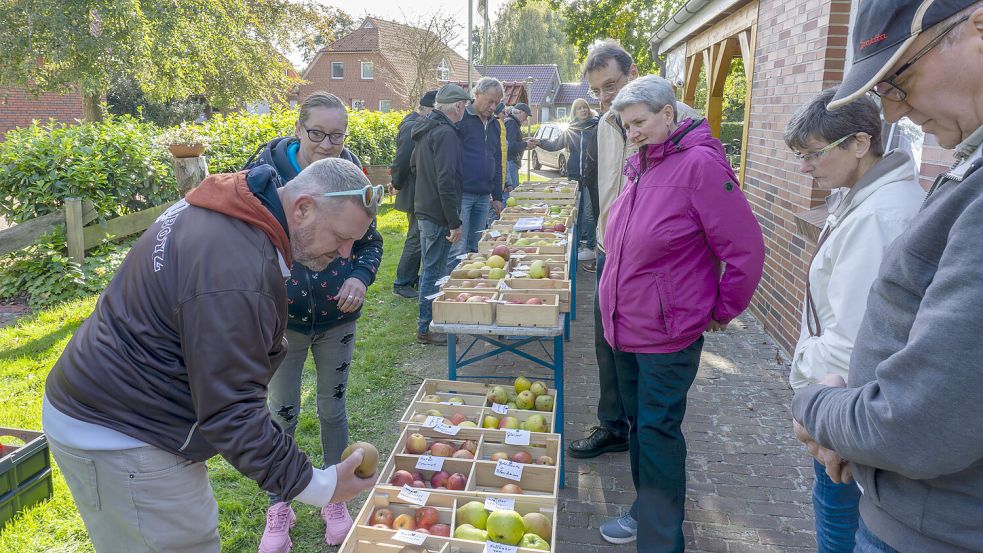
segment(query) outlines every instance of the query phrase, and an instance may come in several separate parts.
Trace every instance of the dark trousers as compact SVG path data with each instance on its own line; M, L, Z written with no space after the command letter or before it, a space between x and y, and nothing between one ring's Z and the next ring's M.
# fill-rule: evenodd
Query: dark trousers
M702 336L680 352L662 354L645 354L614 351L621 394L631 428L629 437L631 468L637 496L630 513L638 522L637 551L649 553L670 553L683 552L685 547L682 527L686 489L686 443L680 427L685 414L687 393L696 376L704 340Z
M595 292L594 307L595 351L599 374L600 394L597 411L600 426L614 434L623 438L628 437L629 426L619 389L619 382L615 364L614 352L605 340L598 300L598 294ZM598 253L596 260L596 276L599 284L603 269L605 258L603 254Z
M417 219L414 211L407 212L408 226L406 238L398 265L396 276L394 282L394 287L411 287L417 283L419 279L419 273L421 262L421 245Z

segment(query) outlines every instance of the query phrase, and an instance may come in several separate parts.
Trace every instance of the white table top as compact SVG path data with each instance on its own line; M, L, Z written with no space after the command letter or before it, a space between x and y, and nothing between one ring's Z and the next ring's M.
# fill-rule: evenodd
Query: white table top
M556 327L525 327L469 324L445 323L431 322L430 327L431 332L441 332L451 334L484 335L531 336L553 337L562 335L564 331L565 316L562 312L558 315Z

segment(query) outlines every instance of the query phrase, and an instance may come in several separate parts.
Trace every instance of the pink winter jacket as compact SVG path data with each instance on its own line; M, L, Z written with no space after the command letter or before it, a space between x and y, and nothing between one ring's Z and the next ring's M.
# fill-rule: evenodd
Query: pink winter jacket
M605 240L607 253L599 287L599 302L606 340L616 350L637 353L669 353L683 350L702 334L712 319L726 324L747 308L763 272L764 248L761 230L717 139L712 136L706 121L684 120L664 144L644 146L626 161L625 173L629 181L611 209Z

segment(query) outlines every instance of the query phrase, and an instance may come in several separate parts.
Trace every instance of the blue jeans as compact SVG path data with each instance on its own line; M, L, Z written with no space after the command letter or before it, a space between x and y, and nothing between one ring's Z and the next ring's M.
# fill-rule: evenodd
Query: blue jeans
M595 352L599 375L599 397L597 410L599 425L613 434L622 438L627 438L629 433L629 426L619 389L618 377L615 365L614 352L604 337L602 322L598 300L599 294L595 293L594 308ZM605 255L598 253L596 261L596 270L597 282L600 282L605 260Z
M630 513L638 522L637 550L641 552L682 553L684 549L683 521L686 490L686 443L680 427L685 414L687 394L697 374L704 339L701 335L695 342L678 352L662 354L648 354L614 351L620 390L631 429L629 436L631 469L637 496Z
M458 242L452 245L448 259L447 274L460 262L459 257L465 253L477 251L477 244L480 238L480 232L487 228L488 216L491 201L489 195L463 193L460 217L462 222L461 227L462 231L461 238Z
M580 198L578 204L578 226L580 230L580 235L579 239L585 241L587 249L594 249L596 245L596 221L594 220L589 192L585 186L580 185Z
M417 283L419 279L419 272L421 260L421 255L420 238L417 219L414 212L407 212L408 224L408 228L406 238L398 265L396 275L394 282L394 288L405 287L411 287Z
M898 551L878 538L866 525L860 517L858 529L855 536L856 544L854 551L857 553L899 553Z
M855 482L847 484L836 484L828 476L823 465L814 459L815 480L813 490L813 500L818 553L853 553L856 533L858 528L860 491Z
M323 457L322 467L328 467L340 461L341 454L348 444L349 432L346 405L346 390L349 371L355 346L356 321L350 321L330 328L323 332L311 335L288 329L285 334L288 344L287 354L269 382L268 389L268 406L273 418L288 435L294 436L301 409L301 388L303 370L309 351L314 358L316 379L316 403ZM283 500L275 494L268 494L272 505Z
M451 244L447 239L449 232L448 228L424 219L418 219L418 225L420 233L421 253L421 274L419 288L419 309L418 332L428 332L430 323L432 319L432 300L426 299L437 292L438 288L435 282L449 273L447 257Z
M506 169L507 169L507 185L509 189L513 189L517 187L519 182L519 163L512 161L508 161ZM507 199L507 196L502 199Z

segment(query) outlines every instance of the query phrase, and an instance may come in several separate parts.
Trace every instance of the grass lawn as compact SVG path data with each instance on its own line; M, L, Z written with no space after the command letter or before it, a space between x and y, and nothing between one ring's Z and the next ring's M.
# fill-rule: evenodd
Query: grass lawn
M422 371L407 371L404 365L418 359L442 359L446 351L415 345L416 302L396 297L390 292L406 231L406 216L392 209L391 200L381 207L377 225L385 240L384 259L374 286L370 287L357 330L357 345L350 375L348 409L351 441L364 440L374 443L386 458L399 433L398 418L424 375L439 375L444 367L425 362ZM95 307L95 296L47 310L0 331L0 399L3 403L0 426L40 430L41 407L45 377L74 332ZM63 478L56 467L54 471L54 499L21 513L0 532L0 552L69 552L93 550ZM220 508L220 530L224 551L255 551L264 526L267 497L252 481L242 476L219 456L209 461L210 476ZM296 435L302 450L309 452L316 467L322 462L315 408L313 363L309 358L304 380L302 412ZM298 519L292 534L294 553L329 551L323 542L323 525L315 508L295 503ZM353 513L362 503L361 499L348 503Z

